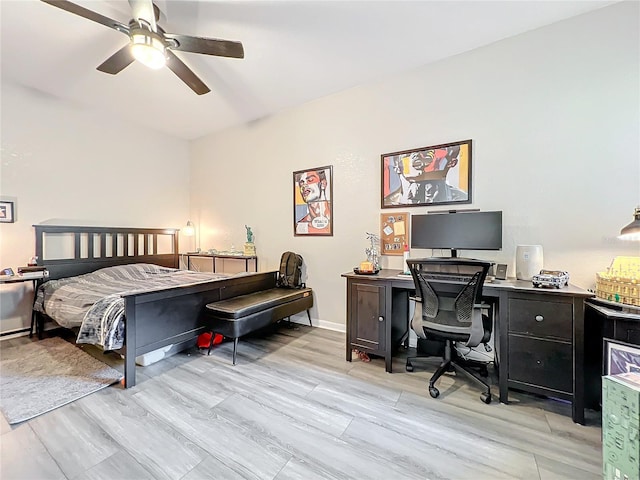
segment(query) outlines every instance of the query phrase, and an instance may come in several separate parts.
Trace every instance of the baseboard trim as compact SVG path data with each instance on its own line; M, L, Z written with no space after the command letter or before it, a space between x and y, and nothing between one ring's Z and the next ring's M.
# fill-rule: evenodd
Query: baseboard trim
M337 323L315 318L312 318L312 325L316 327L339 332L346 333L346 324ZM305 311L305 313L295 315L291 317L291 322L304 325L309 325L309 321L307 316Z
M312 325L316 327L339 332L346 333L346 325L341 323L332 322L320 319L312 318ZM0 333L0 339L3 340L28 335L30 330L28 327L24 329L16 330L9 332ZM306 313L298 314L291 317L291 322L308 326L309 322ZM415 345L415 338L414 340L414 347ZM176 353L174 351L170 354Z
M30 328L21 328L23 329L18 329L10 331L0 333L0 339L2 340L16 338L28 335L30 331Z

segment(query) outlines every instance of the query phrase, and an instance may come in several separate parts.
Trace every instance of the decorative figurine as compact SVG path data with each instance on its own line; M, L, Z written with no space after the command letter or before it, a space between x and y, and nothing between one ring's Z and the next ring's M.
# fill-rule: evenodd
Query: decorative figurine
M255 245L253 242L254 235L250 227L246 225L245 224L247 238L247 242L244 245L244 255L247 256L255 256L256 254Z
M367 256L367 260L373 265L374 270L380 270L379 257L379 247L380 239L379 235L372 233L366 232L367 238L371 244L370 248L364 249Z

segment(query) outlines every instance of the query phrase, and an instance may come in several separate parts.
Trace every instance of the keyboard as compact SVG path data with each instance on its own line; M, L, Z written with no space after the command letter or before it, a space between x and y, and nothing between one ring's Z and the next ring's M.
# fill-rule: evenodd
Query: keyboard
M472 279L472 275L468 275L453 273L446 273L434 273L424 274L424 276L427 280L442 281L454 282L467 283ZM410 278L412 277L411 273L406 273L403 272L396 275L399 277L402 278ZM485 283L491 283L494 281L494 277L487 276L485 279Z
M471 280L472 276L470 275L466 275L454 273L428 273L422 275L428 280L443 281L458 282L462 282L467 283Z

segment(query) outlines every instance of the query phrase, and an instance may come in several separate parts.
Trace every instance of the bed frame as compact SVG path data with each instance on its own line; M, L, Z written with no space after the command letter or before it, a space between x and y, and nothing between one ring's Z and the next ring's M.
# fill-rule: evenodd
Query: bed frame
M162 347L194 339L204 331L203 315L205 304L275 287L278 272L274 271L237 276L209 282L125 295L125 348L124 388L135 386L135 358ZM36 234L36 253L38 264L47 268L50 280L89 273L104 267L135 263L150 263L173 268L179 268L178 237L179 229L128 228L34 225ZM67 258L47 258L48 238L58 244L71 243L70 249L73 253ZM159 253L159 237L169 235L170 253Z

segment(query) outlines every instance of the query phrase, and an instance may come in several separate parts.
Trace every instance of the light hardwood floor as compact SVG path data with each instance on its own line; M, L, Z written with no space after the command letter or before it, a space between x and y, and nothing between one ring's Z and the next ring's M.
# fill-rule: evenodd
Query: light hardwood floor
M384 360L375 358L369 363L344 361L345 336L341 333L303 326L285 327L240 341L237 366L231 366L231 343L218 345L209 357L193 349L144 368L138 367L138 386L125 390L116 385L14 427L0 419L0 479L275 479L279 480L312 479L601 479L601 432L598 412L587 412L588 426L573 424L568 404L512 392L510 405L481 403L477 387L449 373L439 381L441 397L433 400L427 393L427 381L437 364L436 360L416 366L414 373L405 373L403 352L394 362L394 374L384 373ZM121 360L114 355L104 355L88 349L108 364L122 366ZM0 349L31 340L23 338L1 342Z

